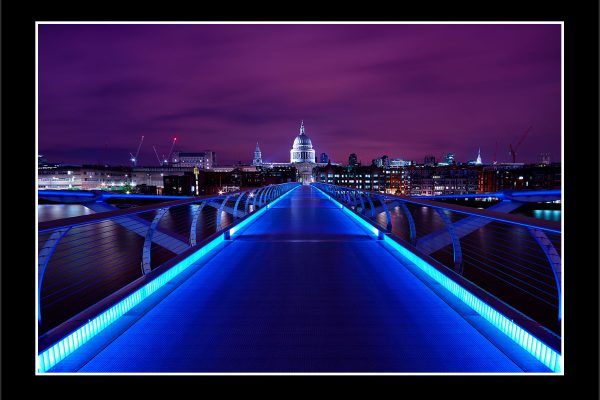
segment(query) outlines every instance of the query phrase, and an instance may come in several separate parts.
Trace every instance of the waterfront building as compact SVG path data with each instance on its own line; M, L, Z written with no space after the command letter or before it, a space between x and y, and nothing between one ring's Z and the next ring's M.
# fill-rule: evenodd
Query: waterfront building
M473 167L466 167L440 166L436 167L426 166L415 166L407 169L407 177L406 182L410 182L405 188L406 195L417 196L421 195L428 196L462 194L472 194L477 193L478 174L479 168Z
M315 179L319 182L327 183L359 189L380 191L384 191L385 187L385 176L381 168L374 165L368 166L343 166L329 164L325 166L317 166Z
M390 165L390 161L388 156L387 155L383 155L383 156L373 160L372 163L378 167L387 167Z
M410 161L404 160L401 158L395 158L389 160L389 167L403 167L411 165L413 163Z
M499 164L492 166L484 166L479 173L478 181L478 193L492 192L510 190L561 189L561 168L560 163L542 164L519 165L508 163L506 164Z
M216 155L214 151L207 150L200 152L173 152L171 159L171 165L176 167L189 168L197 167L200 169L209 170L213 168L216 164Z

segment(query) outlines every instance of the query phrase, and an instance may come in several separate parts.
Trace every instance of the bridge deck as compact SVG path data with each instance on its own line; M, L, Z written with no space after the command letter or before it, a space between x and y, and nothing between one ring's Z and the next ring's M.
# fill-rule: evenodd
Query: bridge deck
M412 273L378 241L371 236L316 189L305 186L295 190L245 229L197 271L127 329L105 344L78 370L82 372L522 372L517 365Z

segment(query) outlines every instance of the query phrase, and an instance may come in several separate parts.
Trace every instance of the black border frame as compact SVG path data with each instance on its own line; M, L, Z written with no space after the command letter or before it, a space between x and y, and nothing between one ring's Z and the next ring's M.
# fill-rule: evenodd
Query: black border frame
M307 393L313 396L324 394L325 384L337 398L345 392L359 395L358 388L371 396L399 396L479 398L489 394L519 398L584 394L586 398L599 398L598 277L598 171L598 88L599 10L597 2L572 2L568 5L550 1L450 2L397 3L400 12L375 4L366 9L343 5L328 15L322 7L312 7L306 3L283 5L293 9L293 13L282 12L279 16L266 16L266 10L255 3L246 4L247 9L229 6L228 10L216 16L212 8L218 4L152 3L57 1L23 2L8 0L2 3L1 47L2 103L0 190L1 202L1 292L1 392L8 397L43 396L53 398L81 398L97 388L106 396L124 397L126 392L137 397L157 394L160 389L167 389L174 397L211 395L211 389L217 389L220 397L239 387L249 396L249 389L260 389L260 395L274 394L278 397ZM34 295L31 283L34 279L35 225L33 210L35 203L35 166L29 160L35 160L35 21L138 21L168 21L207 20L285 20L308 21L322 20L475 21L564 21L564 127L564 158L565 258L569 270L565 282L565 376L559 376L295 376L221 376L217 377L137 376L70 376L52 377L35 375ZM596 225L591 235L589 225Z

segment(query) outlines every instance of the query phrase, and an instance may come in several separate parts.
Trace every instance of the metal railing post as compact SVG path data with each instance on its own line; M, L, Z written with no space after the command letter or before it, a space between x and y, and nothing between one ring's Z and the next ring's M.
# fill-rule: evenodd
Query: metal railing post
M238 218L238 205L243 196L248 192L242 192L238 197L235 203L233 215L233 218L236 219Z
M166 213L170 207L159 209L151 224L148 229L146 234L142 252L142 270L143 276L151 272L151 253L152 237L157 227L160 220Z
M275 187L274 185L268 188L265 200L266 203L270 203L272 201L273 197L272 198Z
M200 204L192 204L192 221L190 229L189 242L191 248L197 244L196 239L197 223L203 209L207 202L205 201Z
M407 219L409 227L409 237L410 243L414 246L416 246L416 230L414 221L413 217L408 208L404 202L400 202L399 206L402 210Z
M361 214L365 214L365 209L364 202L362 196L363 198L363 193L359 191L358 193L358 197L360 201L361 207Z
M220 228L221 224L221 217L223 210L224 207L226 203L231 196L232 195L227 195L221 204L218 210L216 225L216 228L217 232Z
M447 214L446 211L439 208L435 208L436 211L441 218L444 222L449 233L451 237L453 247L454 259L455 271L462 275L463 271L462 252L459 239L456 234L455 228Z
M356 199L357 191L355 190L352 191L353 204L355 209L357 208L357 201Z
M544 253L552 269L556 284L559 304L558 305L558 320L560 321L562 318L561 284L562 271L561 262L561 258L554 246L545 233L539 229L529 228L528 230Z
M260 193L264 191L265 187L262 187L258 189L254 196L253 205L255 211L256 209L256 204L257 200L259 200ZM259 208L260 206L260 201L259 203Z
M262 207L264 204L264 198L266 193L270 187L271 186L266 186L261 193L259 200L259 207Z
M385 211L387 222L386 226L386 230L390 232L392 231L392 226L391 215L383 197L384 196L377 196L378 199L381 203Z
M255 196L256 189L254 189L249 192L245 202L244 211L245 214L249 213L248 212L248 208L250 199L255 197L256 195Z
M373 202L369 193L365 193L365 197L366 197L370 205L371 209L370 208L371 216L371 217L375 217L375 208Z

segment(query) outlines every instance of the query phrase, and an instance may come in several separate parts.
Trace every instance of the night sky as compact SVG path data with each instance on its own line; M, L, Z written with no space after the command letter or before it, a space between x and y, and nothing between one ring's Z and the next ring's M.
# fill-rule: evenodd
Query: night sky
M440 155L453 151L460 162L475 159L480 145L484 163L491 162L498 141L497 161L509 162L508 143L515 143L529 126L534 127L519 148L517 162L537 162L541 152L550 152L552 161L560 161L561 139L561 58L560 25L268 25L39 25L39 151L51 162L129 164L129 152L135 153L141 134L145 136L137 165L158 165L152 145L162 154L168 152L173 136L177 137L176 151L214 150L218 163L251 162L256 141L260 143L264 161L289 162L289 151L302 119L317 153L327 152L333 161L345 163L353 151L365 165L383 154L421 162L426 154Z

